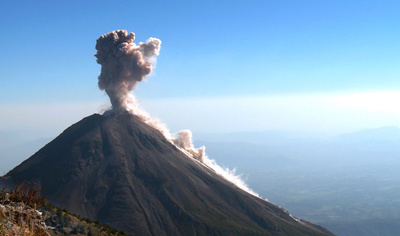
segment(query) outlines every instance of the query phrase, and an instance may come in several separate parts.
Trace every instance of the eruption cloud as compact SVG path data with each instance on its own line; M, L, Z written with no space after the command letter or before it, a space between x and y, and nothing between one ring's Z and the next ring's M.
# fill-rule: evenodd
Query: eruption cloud
M152 63L155 63L161 47L161 41L155 38L151 38L145 43L140 43L137 45L133 42L135 39L135 33L129 33L125 30L117 30L101 36L97 40L96 46L97 52L95 55L97 58L97 63L101 65L101 72L98 78L98 85L101 90L105 90L110 98L113 109L121 109L128 110L131 104L136 104L136 102L130 92L135 88L137 83L141 81L152 72L153 68Z
M100 89L105 91L110 98L112 108L111 112L117 112L121 110L125 110L137 116L147 124L158 130L174 145L189 157L194 159L203 165L214 170L217 174L221 176L243 190L257 197L261 198L258 194L251 190L241 178L241 176L235 174L235 169L231 170L227 168L223 168L217 164L215 160L209 158L205 152L205 147L195 148L192 141L192 132L189 130L182 130L174 137L163 123L158 120L153 118L145 111L139 108L137 100L131 93L135 88L138 82L143 81L152 71L161 47L161 41L156 38L149 38L147 42L137 45L133 42L135 38L135 33L129 33L125 30L117 30L98 37L96 45L97 52L95 56L97 59L97 63L101 65L101 72L98 78L98 85Z

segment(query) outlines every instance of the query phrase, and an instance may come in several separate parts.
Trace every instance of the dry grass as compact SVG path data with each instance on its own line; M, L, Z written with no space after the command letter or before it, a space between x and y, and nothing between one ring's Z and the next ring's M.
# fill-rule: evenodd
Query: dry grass
M18 185L16 183L11 187L6 187L9 186L7 183L3 183L3 186L1 187L0 194L0 203L5 204L7 204L13 202L22 202L27 205L34 208L35 209L39 206L45 203L45 198L40 197L40 192L38 189L29 187L25 185L25 181Z
M40 192L38 189L32 188L26 185L24 180L21 184L15 184L11 186L7 181L2 181L0 189L0 203L4 206L18 204L23 203L23 206L28 206L36 210L37 207L45 203L45 199L40 196ZM45 230L40 228L32 230L29 223L28 225L29 228L23 227L20 217L15 218L17 221L11 220L2 210L0 207L0 235L11 235L10 232L14 235L39 236L49 235ZM30 222L30 211L26 211L26 215L22 215L25 222ZM10 226L5 226L10 222L14 222L18 227L11 230ZM16 215L21 215L22 213L15 212Z

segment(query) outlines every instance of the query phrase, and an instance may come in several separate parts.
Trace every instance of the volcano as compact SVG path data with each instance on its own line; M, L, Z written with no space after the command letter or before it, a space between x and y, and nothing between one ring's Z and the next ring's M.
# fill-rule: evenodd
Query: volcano
M321 227L293 217L285 210L267 201L247 193L219 175L213 170L181 151L161 134L158 130L148 125L138 117L127 112L116 112L105 115L94 114L71 126L32 156L8 173L7 177L27 181L41 189L41 195L55 205L76 214L108 224L131 235L333 235L328 231Z

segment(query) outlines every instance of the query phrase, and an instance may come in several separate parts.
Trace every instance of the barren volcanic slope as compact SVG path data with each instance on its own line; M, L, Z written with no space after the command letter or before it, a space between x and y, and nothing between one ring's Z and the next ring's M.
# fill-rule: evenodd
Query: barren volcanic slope
M73 125L27 160L9 172L8 176L26 180L41 186L43 196L55 205L86 217L106 223L131 235L332 235L327 230L303 221L296 221L283 209L249 194L224 179L208 168L183 153L174 146L157 130L147 125L137 117L126 112L106 116L94 114Z

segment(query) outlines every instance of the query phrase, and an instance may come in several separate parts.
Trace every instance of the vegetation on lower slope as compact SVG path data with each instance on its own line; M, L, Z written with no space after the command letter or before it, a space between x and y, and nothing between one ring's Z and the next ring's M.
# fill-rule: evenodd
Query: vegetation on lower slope
M46 225L51 227L50 235L119 235L121 236L126 235L123 231L118 231L106 224L102 224L98 221L93 221L90 219L81 217L81 216L69 213L67 210L58 208L50 204L51 203L47 203L40 207L40 209L43 213Z
M27 188L23 181L20 185L15 185L11 188L6 186L5 182L0 190L0 235L49 235L47 232L47 228L43 221L42 213L37 210L37 206L44 204L44 199L39 196L39 190Z
M46 202L44 198L40 197L38 189L27 187L23 181L20 185L15 185L11 187L7 184L3 183L0 189L0 235L35 236L78 235L126 235L124 232L115 230L108 225L72 214L65 210L56 207Z

